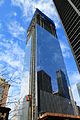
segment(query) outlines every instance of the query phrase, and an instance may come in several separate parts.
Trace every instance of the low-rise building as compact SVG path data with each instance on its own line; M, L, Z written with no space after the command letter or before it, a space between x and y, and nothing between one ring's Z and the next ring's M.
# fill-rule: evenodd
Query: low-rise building
M0 120L8 120L9 111L12 109L6 107L0 107Z
M8 96L8 92L10 85L8 84L9 83L4 80L6 79L0 78L0 120L8 120L9 112L11 109L7 107L6 108L6 103Z
M5 107L8 95L8 92L10 85L8 84L9 83L4 80L6 79L0 78L0 107Z

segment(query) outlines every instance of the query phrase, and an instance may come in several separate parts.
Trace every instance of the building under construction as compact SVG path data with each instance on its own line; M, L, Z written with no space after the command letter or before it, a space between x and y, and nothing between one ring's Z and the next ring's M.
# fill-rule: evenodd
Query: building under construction
M69 115L63 114L50 113L46 113L44 114L37 119L40 120L56 120L54 119L59 120L80 120L80 116Z
M54 120L55 118L60 120L62 119L66 120L73 119L77 119L79 118L78 114L78 110L76 106L72 96L69 82L62 54L59 42L57 37L56 30L55 26L53 21L40 11L41 10L36 9L35 13L33 17L29 27L27 31L27 40L26 59L27 57L26 64L26 68L28 75L27 80L29 80L29 96L28 94L27 99L28 105L29 107L27 112L28 112L27 120Z

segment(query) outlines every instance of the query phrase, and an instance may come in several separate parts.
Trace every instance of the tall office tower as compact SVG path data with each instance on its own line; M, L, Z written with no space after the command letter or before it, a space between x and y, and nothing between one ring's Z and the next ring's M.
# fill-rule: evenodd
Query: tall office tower
M79 95L80 98L80 83L77 83L77 88Z
M63 96L69 99L70 99L69 91L67 83L66 77L63 71L61 70L59 70L55 73L57 74L57 78L58 88L59 95Z
M68 38L69 43L71 47L74 57L78 67L80 73L80 1L78 0L53 0L55 5L58 12L63 25L67 36Z
M5 107L6 105L7 98L8 96L8 92L10 85L2 78L0 78L0 107Z
M50 86L49 79L51 79L51 82L53 91L58 91L58 87L56 77L56 71L61 69L64 73L65 74L68 86L69 88L69 84L68 79L64 62L60 46L59 42L57 38L55 26L52 20L50 19L40 11L37 9L33 17L29 27L27 31L27 40L26 57L26 64L25 62L26 70L25 68L28 82L29 80L29 95L33 96L29 103L29 120L36 120L38 113L38 84L37 86L38 82L38 71L45 71L42 73L40 73L45 75L44 72L48 74L43 78L43 83L42 83L43 85L46 78L47 83L44 84L46 84L49 83L49 84L49 88L47 90L48 84L46 88L45 86L45 91L42 90L41 95L42 96L44 92L51 94L51 91ZM47 109L44 109L45 112L48 112L49 109L45 108ZM49 104L45 102L46 98L45 97L44 103ZM41 78L42 80L42 76L41 74ZM49 91L50 88L50 93ZM42 98L44 97L40 97ZM42 99L41 101L43 101ZM40 81L40 78L39 79ZM68 103L69 105L69 102Z

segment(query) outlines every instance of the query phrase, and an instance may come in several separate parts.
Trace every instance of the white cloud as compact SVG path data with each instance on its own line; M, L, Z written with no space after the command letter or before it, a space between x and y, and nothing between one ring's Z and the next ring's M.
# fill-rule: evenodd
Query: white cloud
M61 49L63 54L64 58L70 58L70 50L69 46L64 43L65 42L60 42Z
M17 13L15 12L12 14L15 16L17 16Z
M0 30L2 28L2 24L0 22Z
M16 68L20 71L22 71L23 67L24 58L24 54L25 54L23 49L19 46L17 42L13 43L15 42L6 43L7 40L5 39L4 38L2 42L0 42L0 47L4 48L4 50L2 51L0 51L0 61L6 62L6 63L12 67Z
M18 6L22 9L23 13L23 17L24 16L28 17L26 19L28 20L26 21L31 20L33 14L37 7L39 9L48 16L55 22L57 28L58 26L59 28L59 21L58 16L56 11L52 0L38 0L40 1L32 0L12 0L12 4Z
M75 72L69 73L69 77L71 85L76 84L79 82L80 82L80 75L77 71L73 71Z
M8 29L10 33L12 36L17 38L21 40L23 40L25 32L25 29L21 26L19 22L15 21L11 21L8 25Z
M16 82L9 81L9 82L11 85L9 90L10 92L9 91L9 96L13 96L8 98L10 99L7 100L12 101L14 101L14 98L19 99L20 95L19 97L20 91L20 85L19 83L21 82L22 78L23 65L24 61L24 50L19 46L18 42L13 42L15 41L11 39L11 40L6 39L5 36L1 35L0 41L0 49L1 49L2 48L3 50L2 51L0 50L0 58L0 63L2 63L0 66L0 70L3 71L3 68L4 68L4 70L3 74L5 71L6 69L6 73L7 71L8 73L6 77L4 73L4 76L4 77L8 79L5 80L11 80L8 78L12 77L12 81L13 80ZM7 66L7 69L3 67L6 67L4 66L3 62L5 62ZM14 68L14 71L11 70L11 68ZM9 104L7 104L11 107L11 103L10 106ZM19 77L19 79L16 78ZM13 85L15 86L12 86Z
M4 2L4 0L0 0L0 7Z
M9 40L4 37L6 36L1 35L0 44L0 48L4 49L1 51L0 49L0 65L1 63L0 68L0 70L4 72L1 74L4 74L4 78L6 78L6 79L9 83L11 85L9 91L9 96L11 96L13 97L9 97L8 100L9 101L14 101L14 98L19 99L20 95L20 91L21 87L20 84L22 80L22 76L23 72L22 74L23 69L24 59L24 53L25 55L24 51L19 45L17 41L15 43L14 40ZM10 106L8 103L8 107L9 106L11 107L11 103ZM5 65L3 64L4 62L5 64ZM7 72L7 76L6 74ZM11 81L10 79L11 77ZM13 107L13 104L12 105Z
M0 23L0 33L3 32L4 28L4 26L1 20ZM0 36L1 38L1 33Z
M7 49L7 50L10 49L11 45L13 45L13 41L11 40L5 39L5 36L0 34L0 50L2 49L2 51L1 50L0 53L2 52ZM6 49L3 49L4 48Z

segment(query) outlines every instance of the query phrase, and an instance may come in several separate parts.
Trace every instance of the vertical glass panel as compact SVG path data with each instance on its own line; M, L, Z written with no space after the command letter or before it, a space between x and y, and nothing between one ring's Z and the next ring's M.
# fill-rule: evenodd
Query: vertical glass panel
M31 38L27 41L27 45L25 51L24 65L23 71L23 75L21 89L21 100L22 100L19 108L19 112L20 120L28 120L29 114L28 112L29 108L29 102L27 101L27 97L25 96L29 95L29 91L30 87L29 89L30 79L30 69L31 55L31 45L32 37L29 37ZM24 112L25 111L27 112Z
M27 45L25 51L24 65L23 71L23 75L22 86L21 93L23 97L28 94L29 94L29 86L30 72L30 68L31 54L31 39L33 38L29 37L31 38L27 41ZM27 89L26 90L26 88L27 88Z
M61 69L65 74L66 76L66 71L62 55L59 43L57 39L47 31L38 25L37 26L37 71L43 70L44 71L51 77L51 80L53 91L57 91L58 90L56 76L56 72Z
M70 98L67 79L67 75L63 58L59 43L57 38L52 35L47 31L43 28L38 25L37 26L37 74L38 92L38 115L45 113L45 112L67 114L74 114L73 108L72 105Z
M0 86L0 101L2 98L3 87L1 86Z
M77 86L79 96L80 98L80 83L78 83Z

